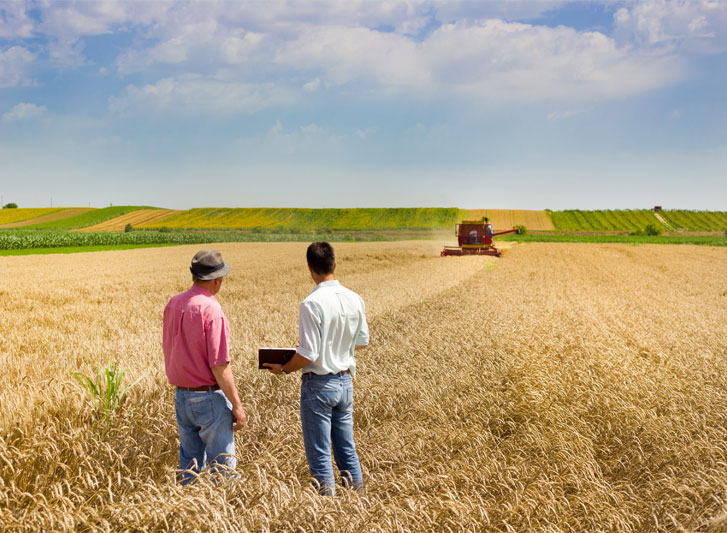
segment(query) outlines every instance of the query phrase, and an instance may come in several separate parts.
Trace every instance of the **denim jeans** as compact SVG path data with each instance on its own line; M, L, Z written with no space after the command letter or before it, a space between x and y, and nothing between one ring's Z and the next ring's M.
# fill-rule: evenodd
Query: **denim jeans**
M187 484L195 478L195 473L205 469L206 462L224 464L234 470L236 464L233 431L232 405L221 390L199 392L176 389L175 402L177 424L180 442L179 449L179 458L182 484Z
M318 485L320 492L327 495L335 495L335 484L331 458L331 446L336 464L341 473L342 483L358 490L363 488L361 469L353 438L353 386L350 374L319 375L309 374L302 377L300 408L301 420L305 451L311 475Z

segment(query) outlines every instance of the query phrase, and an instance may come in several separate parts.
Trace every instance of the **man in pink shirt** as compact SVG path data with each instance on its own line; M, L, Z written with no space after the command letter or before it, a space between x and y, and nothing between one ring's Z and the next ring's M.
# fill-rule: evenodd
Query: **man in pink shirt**
M229 325L220 305L213 296L219 292L223 278L230 270L230 266L223 261L220 252L212 250L202 250L193 257L190 269L194 283L190 290L172 297L164 310L163 329L163 346L166 373L170 384L176 386L175 405L180 443L179 454L182 485L192 481L196 473L204 469L207 461L213 464L224 464L232 470L236 465L233 431L237 431L245 425L246 419L235 384L229 357Z

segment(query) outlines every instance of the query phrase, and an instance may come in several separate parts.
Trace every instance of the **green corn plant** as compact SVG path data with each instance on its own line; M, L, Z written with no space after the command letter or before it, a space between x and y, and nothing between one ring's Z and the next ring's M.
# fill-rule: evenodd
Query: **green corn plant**
M81 386L90 392L95 415L95 425L101 437L105 439L114 417L130 389L140 382L147 374L141 376L128 386L122 388L122 382L127 369L119 366L118 362L110 362L104 367L97 363L95 379L80 372L70 371L71 374ZM100 429L98 423L102 419L104 423Z

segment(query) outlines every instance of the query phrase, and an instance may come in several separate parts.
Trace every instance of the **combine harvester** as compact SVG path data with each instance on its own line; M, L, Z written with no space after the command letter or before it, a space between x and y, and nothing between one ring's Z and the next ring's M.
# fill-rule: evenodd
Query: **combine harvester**
M481 221L463 221L455 226L455 233L458 238L458 246L445 246L440 255L443 257L450 255L458 256L467 255L488 255L499 257L502 255L503 251L495 247L493 243L493 237L499 235L513 233L520 234L520 228L515 228L503 231L493 232L491 224Z

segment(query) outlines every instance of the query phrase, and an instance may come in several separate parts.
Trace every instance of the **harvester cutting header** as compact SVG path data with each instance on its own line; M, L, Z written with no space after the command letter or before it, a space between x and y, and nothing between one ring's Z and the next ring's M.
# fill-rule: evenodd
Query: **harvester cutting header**
M458 246L445 246L441 253L442 257L449 255L461 256L462 255L489 255L499 257L502 255L502 251L494 246L493 241L494 236L512 233L520 234L520 228L514 228L502 231L494 232L491 224L487 218L482 221L463 221L455 226L455 234L458 239Z

